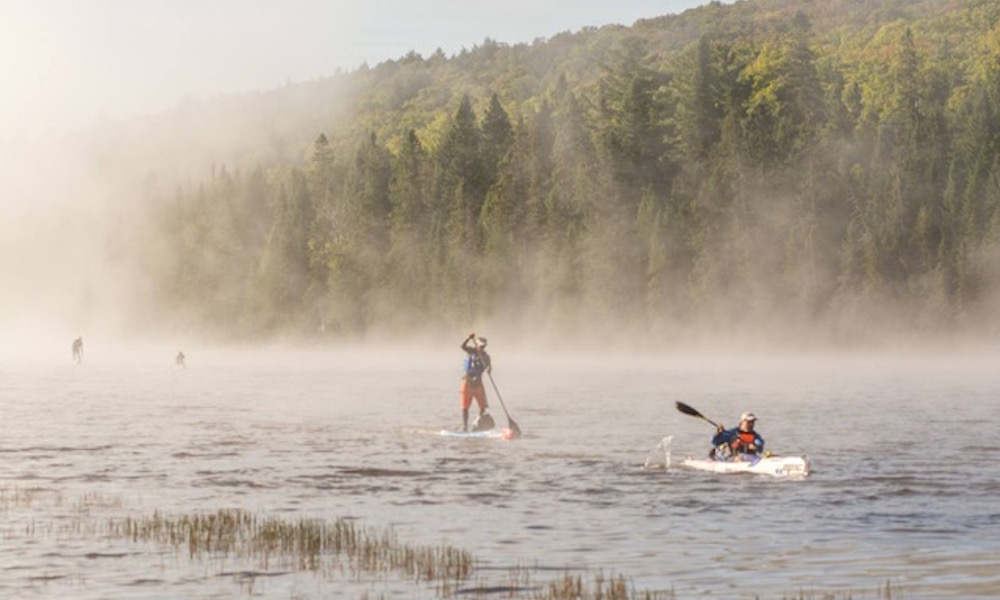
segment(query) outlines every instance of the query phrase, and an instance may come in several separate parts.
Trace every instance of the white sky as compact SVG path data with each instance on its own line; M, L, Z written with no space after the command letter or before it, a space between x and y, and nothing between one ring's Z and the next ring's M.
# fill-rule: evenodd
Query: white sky
M220 94L276 88L289 81L302 81L333 74L338 68L352 69L367 61L371 66L414 50L426 57L440 47L448 56L490 38L505 43L527 42L565 31L613 23L629 25L642 18L682 12L708 0L109 0L0 0L0 142L29 140L80 127L100 117L123 117L170 108L186 97L204 99Z

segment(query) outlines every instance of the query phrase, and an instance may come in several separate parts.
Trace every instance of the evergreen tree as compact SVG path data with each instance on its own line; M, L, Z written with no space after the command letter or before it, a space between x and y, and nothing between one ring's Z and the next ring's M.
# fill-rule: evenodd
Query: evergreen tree
M256 286L258 292L250 309L254 320L264 332L273 332L288 329L302 331L304 315L303 294L308 287L309 253L307 232L314 216L305 176L301 171L293 170L279 189L276 203L272 229L269 233L257 267Z
M508 115L502 106L496 93L493 93L483 119L481 130L481 146L484 186L488 189L496 181L501 161L505 159L513 144L513 129Z
M678 88L678 102L676 118L681 147L686 160L696 164L707 159L713 149L721 140L721 123L723 115L721 93L721 66L708 36L703 34L693 52L689 51L681 65L681 72L674 85Z
M393 311L387 317L393 330L400 330L417 323L426 324L426 310L430 307L430 290L435 289L431 282L440 281L440 268L430 240L432 222L429 204L430 196L430 173L428 156L415 132L412 128L407 133L393 166L389 187L389 198L391 205L388 254L386 258L388 283L393 290L394 304L407 310Z

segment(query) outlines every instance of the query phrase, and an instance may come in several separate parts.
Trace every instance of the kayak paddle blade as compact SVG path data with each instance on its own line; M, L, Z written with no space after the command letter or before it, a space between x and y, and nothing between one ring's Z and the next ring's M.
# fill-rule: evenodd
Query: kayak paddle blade
M680 412L688 415L703 419L714 426L719 427L716 423L703 415L697 410L690 406L680 401L675 401L676 407Z
M676 403L676 408L681 412L688 415L697 417L704 418L702 414L698 411L692 407L682 402L678 401Z

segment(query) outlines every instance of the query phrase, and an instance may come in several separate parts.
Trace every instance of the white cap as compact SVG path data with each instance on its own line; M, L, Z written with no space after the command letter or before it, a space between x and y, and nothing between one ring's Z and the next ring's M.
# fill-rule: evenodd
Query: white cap
M741 422L746 421L756 421L757 417L753 413L748 411L741 414L740 420Z

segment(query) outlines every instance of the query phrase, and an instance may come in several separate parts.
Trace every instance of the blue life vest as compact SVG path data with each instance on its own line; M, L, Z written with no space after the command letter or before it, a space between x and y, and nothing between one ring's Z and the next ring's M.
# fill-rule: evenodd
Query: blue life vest
M464 363L464 374L466 379L473 383L478 383L481 378L482 374L485 370L485 364L480 354L475 353L468 354Z

